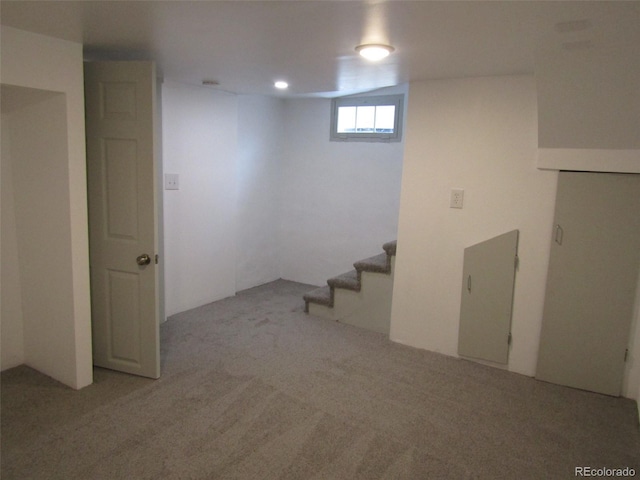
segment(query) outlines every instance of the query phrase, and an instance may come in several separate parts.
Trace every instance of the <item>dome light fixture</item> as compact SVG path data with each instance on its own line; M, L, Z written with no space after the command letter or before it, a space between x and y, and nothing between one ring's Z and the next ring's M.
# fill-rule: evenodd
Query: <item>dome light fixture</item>
M377 61L381 60L386 57L396 49L388 45L378 44L365 44L363 45L358 45L355 49L360 55L368 60L373 61Z
M274 84L275 88L283 90L288 88L289 84L285 81L276 81Z

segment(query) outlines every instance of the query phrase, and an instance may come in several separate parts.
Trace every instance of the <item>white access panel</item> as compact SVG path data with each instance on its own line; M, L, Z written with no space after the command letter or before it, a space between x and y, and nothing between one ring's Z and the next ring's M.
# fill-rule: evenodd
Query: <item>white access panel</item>
M458 349L459 356L468 357L507 365L508 359L513 298L519 230L512 231L465 249L464 258Z

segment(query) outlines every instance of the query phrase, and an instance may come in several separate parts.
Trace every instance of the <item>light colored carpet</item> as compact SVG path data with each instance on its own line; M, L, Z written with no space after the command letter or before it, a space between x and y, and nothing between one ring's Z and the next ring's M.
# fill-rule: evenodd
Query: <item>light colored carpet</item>
M379 334L303 314L301 296L310 286L280 280L175 316L162 325L162 378L152 381L96 368L94 384L80 391L71 390L24 366L2 372L2 479L330 479L574 479L574 467L632 467L640 472L640 436L635 402L561 387L477 364L395 344Z

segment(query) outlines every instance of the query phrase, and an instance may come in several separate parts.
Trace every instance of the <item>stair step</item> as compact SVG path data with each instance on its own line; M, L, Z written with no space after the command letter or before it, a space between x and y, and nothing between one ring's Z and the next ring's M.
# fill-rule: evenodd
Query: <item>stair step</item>
M386 254L390 256L394 256L396 255L397 245L397 240L394 240L383 244L383 249L386 253Z
M324 305L329 307L333 307L333 297L329 286L324 286L311 291L303 295L303 298L305 302L305 311L308 312L309 303L315 303L320 305Z
M305 312L309 313L309 304L313 303L331 308L334 308L334 293L336 288L338 288L360 292L362 287L361 276L362 272L370 272L387 274L391 274L391 257L396 255L397 240L383 244L384 253L361 260L354 263L355 270L350 271L327 280L327 286L321 287L302 295L305 302Z
M363 271L379 273L390 273L391 267L389 258L387 254L384 253L358 261L353 264L357 272L361 272Z
M331 278L326 281L330 288L340 288L354 291L359 292L361 288L360 276L356 270L353 270L348 272L332 278Z

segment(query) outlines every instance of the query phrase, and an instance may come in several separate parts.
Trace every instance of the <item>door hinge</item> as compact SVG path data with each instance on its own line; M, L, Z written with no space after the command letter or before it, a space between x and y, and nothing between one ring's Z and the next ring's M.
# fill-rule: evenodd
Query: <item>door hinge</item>
M563 242L563 229L558 223L556 226L555 237L554 239L557 244L561 246Z
M158 264L159 259L159 255L157 253L155 256L155 264Z
M628 347L626 350L625 348L624 362L626 362L628 358L629 351Z
M508 345L511 345L512 343L512 336L511 332L509 332L508 337Z
M514 267L517 271L518 270L519 264L519 257L517 254L514 259Z

